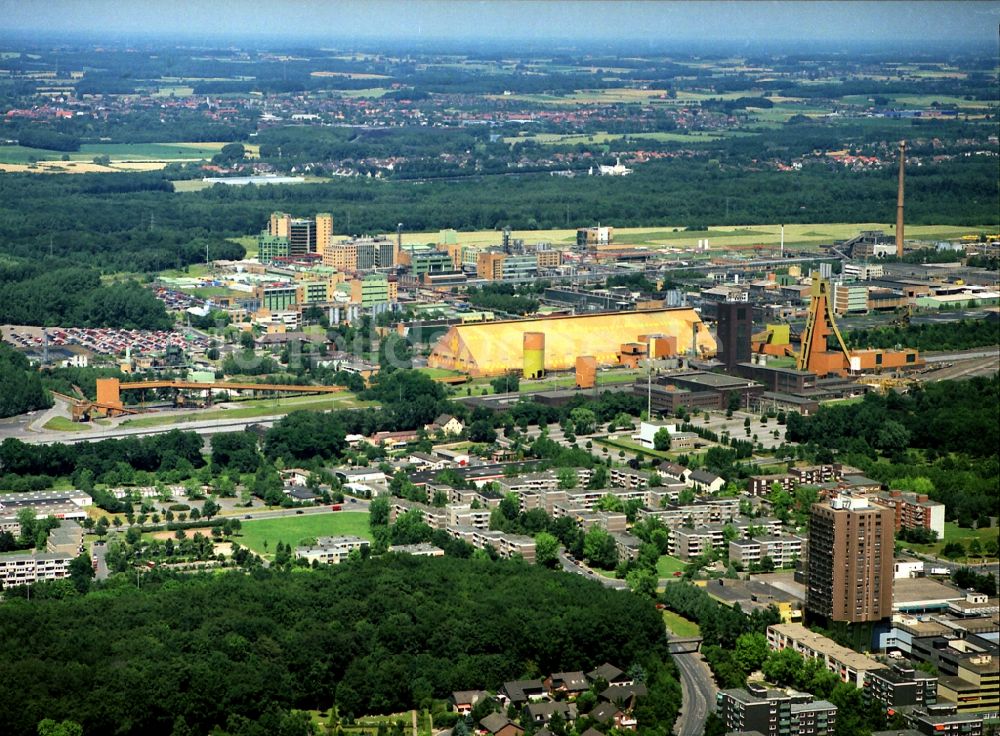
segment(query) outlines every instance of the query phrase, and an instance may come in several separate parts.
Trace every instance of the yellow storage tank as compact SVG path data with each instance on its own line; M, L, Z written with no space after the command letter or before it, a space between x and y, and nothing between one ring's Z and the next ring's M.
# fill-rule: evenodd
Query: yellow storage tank
M523 337L523 377L527 379L541 378L544 374L545 356L545 334L541 332L524 332Z

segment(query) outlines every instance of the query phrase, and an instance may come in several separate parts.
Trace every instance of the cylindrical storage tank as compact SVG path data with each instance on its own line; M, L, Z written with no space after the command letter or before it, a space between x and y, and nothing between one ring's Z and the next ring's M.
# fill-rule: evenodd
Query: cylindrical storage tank
M545 334L540 332L524 332L523 337L523 377L527 379L541 378L544 374L545 344Z
M594 388L596 381L597 362L595 356L578 356L575 363L576 377L576 384L577 388L584 389Z

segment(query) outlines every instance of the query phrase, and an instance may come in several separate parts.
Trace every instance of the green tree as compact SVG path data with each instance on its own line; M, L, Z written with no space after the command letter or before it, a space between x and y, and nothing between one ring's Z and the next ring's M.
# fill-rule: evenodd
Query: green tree
M761 633L748 633L737 637L734 653L734 658L737 664L743 672L748 673L755 671L763 665L769 654L769 649L766 636Z
M592 410L582 407L577 407L570 411L569 417L573 424L576 434L590 434L594 432L596 428L597 418L595 414Z
M60 722L48 718L38 722L37 732L38 736L83 736L83 730L80 724L71 720L64 720Z
M585 559L588 563L606 570L614 569L618 561L617 551L614 538L603 528L593 525L585 535L583 549Z
M577 487L579 480L578 475L575 468L567 467L558 469L557 473L558 481L558 486L560 489L569 490Z
M669 430L665 427L661 427L654 435L653 439L654 449L657 451L664 452L669 450L671 446L671 438Z
M630 590L634 593L651 598L656 598L658 579L654 572L648 569L642 568L636 568L626 574L626 582Z
M535 542L536 563L543 566L553 568L558 566L558 560L559 542L557 538L547 532L540 532L534 536Z

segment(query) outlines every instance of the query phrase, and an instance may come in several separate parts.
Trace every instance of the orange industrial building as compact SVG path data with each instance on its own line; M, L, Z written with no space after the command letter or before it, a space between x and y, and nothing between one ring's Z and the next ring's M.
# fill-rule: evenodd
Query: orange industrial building
M689 308L667 309L552 317L523 320L454 325L435 344L428 359L429 367L461 371L474 377L502 375L512 371L538 372L538 365L527 366L525 333L543 333L541 370L548 372L574 370L578 356L592 356L598 366L637 365L649 356L657 358L693 351L700 358L712 357L716 351L716 341L695 311ZM638 344L624 349L629 342Z
M596 381L597 362L593 356L578 356L576 360L576 368L575 372L576 378L576 387L580 389L587 389L594 388Z

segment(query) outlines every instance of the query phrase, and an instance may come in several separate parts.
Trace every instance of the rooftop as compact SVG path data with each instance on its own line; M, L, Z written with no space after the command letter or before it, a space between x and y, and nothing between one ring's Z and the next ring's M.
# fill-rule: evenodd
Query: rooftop
M800 624L790 623L786 624L773 624L769 629L795 640L798 644L836 660L840 663L857 671L863 671L877 669L884 669L885 665L872 659L865 655L842 646L824 636L811 631Z

